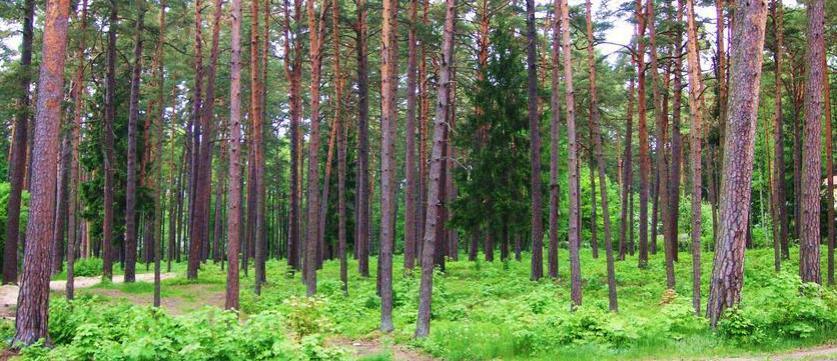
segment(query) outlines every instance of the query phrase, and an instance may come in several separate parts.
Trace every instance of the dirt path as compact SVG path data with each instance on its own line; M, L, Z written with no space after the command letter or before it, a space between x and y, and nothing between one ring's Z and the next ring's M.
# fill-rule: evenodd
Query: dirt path
M393 361L436 361L438 360L428 355L401 345L384 345L378 339L366 340L352 340L341 338L338 338L327 341L328 346L336 346L351 350L355 358L360 358L377 355L389 355Z
M18 297L19 289L18 285L2 285L0 288L0 318L9 319L14 319L14 311ZM101 282L101 276L94 277L76 277L74 281L74 285L76 289L83 288L88 288L96 285ZM50 281L50 290L53 292L63 292L66 288L66 280ZM136 274L136 282L153 282L154 278L154 273ZM162 280L175 277L177 273L162 273L161 278ZM114 276L113 283L122 283L124 278Z
M757 356L734 357L721 359L721 361L804 361L837 360L837 345L833 344L828 345L824 345L811 348L796 350L778 354Z

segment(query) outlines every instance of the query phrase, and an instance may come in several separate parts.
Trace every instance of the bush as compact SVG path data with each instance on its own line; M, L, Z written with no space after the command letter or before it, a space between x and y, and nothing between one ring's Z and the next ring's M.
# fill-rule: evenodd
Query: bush
M208 307L200 311L182 317L173 317L158 309L125 305L111 306L92 296L69 302L63 299L55 299L51 305L50 335L56 347L52 350L44 349L41 342L24 349L21 354L24 360L208 360L343 360L346 356L342 350L325 347L321 336L314 334L303 337L301 343L285 337L287 321L278 311L267 311L252 315L242 323L237 313Z
M101 258L85 258L77 259L74 263L74 276L81 277L89 277L100 276L102 273L103 266Z

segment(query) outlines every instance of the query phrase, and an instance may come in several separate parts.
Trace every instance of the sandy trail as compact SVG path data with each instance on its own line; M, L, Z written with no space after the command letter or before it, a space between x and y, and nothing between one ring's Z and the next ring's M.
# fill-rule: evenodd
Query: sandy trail
M9 319L14 319L14 309L16 305L19 293L19 286L15 285L2 285L0 288L0 318ZM74 281L75 288L88 288L96 285L101 282L101 276L93 277L76 277ZM50 290L53 292L63 292L66 288L66 280L56 280L50 282ZM136 274L136 282L153 282L154 278L154 273ZM172 278L176 276L176 273L161 273L161 280ZM112 283L122 283L124 278L120 276L115 276Z
M795 350L777 354L756 356L749 356L725 358L721 359L721 361L800 361L829 360L837 360L837 345L833 344L828 345L824 345L811 348Z

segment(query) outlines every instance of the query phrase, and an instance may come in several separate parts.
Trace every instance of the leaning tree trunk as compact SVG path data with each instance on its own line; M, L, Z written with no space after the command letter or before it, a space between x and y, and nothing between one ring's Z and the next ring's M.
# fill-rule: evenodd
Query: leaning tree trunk
M532 254L530 279L539 280L543 275L542 245L543 237L542 213L540 148L541 146L539 125L540 115L538 111L537 86L537 59L535 21L535 0L526 0L527 18L527 58L528 90L528 110L531 168L531 182L530 186L531 204L531 230Z
M444 185L440 176L443 170L444 163L443 152L446 146L444 141L446 129L445 122L450 93L448 90L451 85L451 64L453 60L453 54L455 26L455 14L456 0L445 0L445 6L446 12L439 75L439 85L433 131L433 142L428 184L427 209L421 258L422 262L422 272L420 284L419 305L417 323L415 334L416 338L426 338L429 334L430 326L435 247L437 243L436 223L442 208L441 190Z
M19 108L14 120L14 129L9 162L9 173L10 191L7 206L7 218L3 260L3 284L18 283L18 241L20 234L20 211L26 166L28 138L28 125L30 114L30 94L31 74L32 46L34 35L33 26L35 6L35 0L26 0L24 6L21 59L20 60L20 75L19 80L20 96L16 103Z
M825 62L824 49L824 0L812 0L807 3L807 14L808 26L806 35L807 41L806 53L807 77L805 84L805 113L802 172L800 199L801 212L800 243L800 276L803 282L812 282L821 283L820 260L820 219L821 149L822 120L823 104L823 87Z
M595 56L593 38L591 1L587 0L585 4L586 12L586 32L588 43L587 55L590 90L590 123L596 161L598 168L602 213L604 228L604 237L606 256L608 287L609 309L614 312L618 311L615 271L611 232L611 221L609 208L606 169L605 159L603 153L602 138L599 120L600 120L597 97ZM591 177L591 182L595 178Z
M34 215L27 224L23 271L16 315L16 332L11 344L19 343L29 345L39 340L48 338L48 314L50 267L50 251L53 232L53 218L55 211L55 188L59 140L61 113L61 105L63 97L65 54L67 43L67 31L70 0L47 1L43 37L43 53L40 69L32 157L32 176L30 184L30 212Z
M576 137L575 112L572 65L569 23L569 9L567 0L560 0L562 9L561 16L563 61L564 69L567 117L568 147L568 163L569 177L568 186L570 194L569 199L569 244L571 275L571 298L574 306L580 306L582 302L581 275L581 270L579 256L580 238L579 221L579 197L578 188L579 184L577 144Z
M731 51L731 96L728 106L728 120L725 140L722 184L720 198L720 219L719 236L715 252L707 311L712 327L716 326L725 309L738 304L743 283L743 268L745 241L750 204L753 164L755 123L757 111L767 8L763 0L757 1L735 0L735 26L733 30L733 43L738 44Z

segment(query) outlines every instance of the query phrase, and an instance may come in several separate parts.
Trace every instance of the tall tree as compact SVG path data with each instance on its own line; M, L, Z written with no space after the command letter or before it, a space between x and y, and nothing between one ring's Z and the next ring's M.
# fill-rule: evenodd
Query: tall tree
M304 277L307 287L307 296L313 296L316 292L317 285L316 277L317 247L319 216L319 147L320 129L319 118L321 63L322 59L321 50L321 41L324 22L321 17L325 14L325 9L321 6L319 16L315 9L315 1L307 1L307 8L309 35L309 58L311 62L310 107L310 117L311 121L309 137L308 180L308 213L307 242L303 270Z
M788 259L788 220L785 197L785 173L782 102L782 58L784 37L782 25L783 21L782 0L772 0L772 8L773 30L776 37L774 45L774 106L773 129L774 153L774 169L772 193L775 212L778 219L774 221L774 238L775 248L781 249L781 258ZM781 259L775 262L775 270L779 271Z
M115 103L116 81L115 77L116 55L116 49L118 14L117 0L110 0L110 6L106 60L105 106L103 124L103 140L102 144L103 152L103 164L104 180L103 199L102 242L101 251L103 262L103 279L112 280L113 246L112 242L114 213L113 202L114 165L115 165L113 124L115 119Z
M598 108L598 101L596 83L596 70L591 1L587 0L585 4L586 22L586 33L588 44L587 55L589 79L590 117L591 134L593 142L596 161L598 168L601 201L604 230L608 285L609 310L618 312L618 305L616 289L615 267L614 262L611 232L611 223L608 199L608 192L606 180L606 163L603 153L602 139L600 125L600 116ZM591 177L591 182L594 182L594 177Z
M71 95L74 104L73 119L70 132L71 152L70 178L68 188L68 225L69 235L67 243L67 275L65 293L68 300L72 300L74 296L74 263L75 259L77 235L76 231L80 223L81 217L77 217L76 211L78 207L79 167L79 146L83 114L85 103L85 89L84 85L86 61L85 57L88 4L88 0L82 0L78 17L81 22L79 29L80 37L76 55L78 63L74 77Z
M834 191L833 160L833 142L830 88L829 68L825 65L823 74L824 78L824 99L826 154L826 173L828 177L827 182L827 194L826 198L827 206L827 221L826 226L828 231L827 260L827 283L833 286L835 282L834 275L835 263L834 254L835 242L837 237L835 227ZM823 56L826 56L824 51Z
M341 50L340 25L340 5L339 0L333 0L332 8L333 48L334 55L333 68L335 83L334 124L338 127L338 146L337 150L338 154L338 255L340 262L340 277L344 294L348 294L348 283L346 249L347 236L346 231L346 180L348 124L344 124L341 120L343 90L344 82L340 62Z
M638 26L637 40L638 44L637 49L637 100L639 159L639 238L639 244L638 267L643 268L647 267L648 259L648 207L650 163L647 122L646 114L645 47L644 35L647 21L641 0L636 0L636 15Z
M821 149L823 101L823 90L825 62L824 49L824 0L812 0L807 3L807 33L806 62L807 78L805 84L805 120L803 134L804 138L803 149L802 175L800 199L801 214L800 235L800 276L803 282L812 282L821 283L820 260L820 229Z
M160 11L158 16L159 32L158 39L155 50L153 69L153 79L157 83L156 96L156 103L157 107L155 117L156 140L154 144L155 160L154 168L156 181L154 189L154 245L154 294L153 303L154 307L161 307L161 284L160 267L163 244L162 230L163 214L163 202L162 198L163 178L163 144L165 140L164 120L165 112L165 80L163 71L164 57L163 51L166 38L166 22L167 0L161 0L160 5Z
M570 41L569 18L569 8L567 0L561 0L561 16L563 61L566 102L568 145L568 158L569 218L569 242L571 277L571 298L574 306L580 306L582 302L581 277L581 271L579 255L580 239L579 205L580 201L579 196L578 152L577 148L575 116L575 103L572 68L572 46Z
M380 267L378 271L380 276L380 293L382 306L381 327L382 332L388 332L393 329L392 318L392 257L395 235L395 197L396 175L395 141L397 126L397 111L396 104L398 68L397 63L397 20L398 4L397 0L384 0L382 14L381 80L381 197L380 246L379 255Z
M454 45L456 0L445 0L445 18L442 48L442 54L440 59L438 99L436 103L436 112L434 120L432 153L429 174L427 199L428 203L425 224L425 230L421 255L422 271L420 286L418 315L415 334L415 338L426 338L429 334L430 328L433 274L434 270L434 256L438 242L436 228L437 217L442 207L441 189L444 185L440 176L444 165L443 152L445 146L446 115L450 94L448 90L451 85L451 69L450 65L453 60L453 51Z
M553 0L553 11L551 61L551 113L550 136L550 184L549 217L548 273L551 278L558 278L558 221L560 213L559 206L559 181L558 176L560 116L559 65L560 44L561 40L561 0Z
M701 217L702 178L701 157L701 150L703 102L701 96L703 89L700 70L698 41L693 0L686 0L687 22L687 55L689 86L690 137L691 187L691 228L693 271L693 305L696 314L700 316L701 292L701 232L702 228Z
M619 260L624 260L627 252L628 244L626 237L628 232L633 236L633 215L632 210L629 215L629 207L633 197L632 193L633 173L632 152L634 101L635 80L633 72L629 80L628 93L628 101L626 118L625 145L623 160L623 167L621 201L620 226L619 255ZM632 241L630 252L633 253Z
M265 196L262 185L264 181L264 155L262 99L262 88L259 69L260 53L260 36L259 19L260 11L270 11L266 9L260 10L259 4L260 0L251 0L250 61L250 110L249 117L251 121L251 150L254 154L253 177L249 180L248 185L252 184L253 194L248 193L248 198L255 197L254 208L247 211L254 214L254 227L251 231L253 245L249 246L254 249L255 277L254 285L256 294L260 294L262 284L266 281L265 269L266 251L265 242L264 223L265 219L264 210ZM311 118L313 123L318 118Z
M541 181L540 146L541 148L539 124L540 116L538 109L537 80L537 58L535 20L535 0L526 0L527 22L527 62L528 84L528 110L531 162L531 183L530 187L531 205L531 233L532 249L531 272L530 279L539 280L543 275L542 243L543 239Z
M7 206L7 218L3 260L3 284L18 283L18 248L20 213L24 177L26 172L26 165L28 137L28 124L30 116L30 96L32 49L34 35L33 26L35 6L35 0L25 0L24 5L21 48L19 88L20 94L17 104L18 110L14 120L14 134L11 146L9 164L9 173L10 191Z
M143 0L139 0L136 4L137 16L134 33L134 45L133 54L134 58L132 68L128 121L128 143L126 185L125 216L125 266L124 279L126 283L135 281L135 271L137 252L136 200L137 184L137 132L139 112L139 98L142 64L144 18L146 7Z
M411 0L409 10L408 48L407 85L407 104L405 130L406 134L405 175L406 179L404 219L404 248L405 268L410 270L414 267L417 238L417 220L418 216L416 211L417 205L418 186L417 181L416 147L415 143L416 137L416 100L418 63L417 58L417 19L418 0Z
M355 242L357 246L358 271L364 278L369 276L368 258L369 254L369 228L370 224L369 197L370 184L369 175L369 92L368 69L368 44L367 5L366 0L357 0L357 13L356 34L358 105L358 135L357 188L355 193L357 198Z
M225 309L239 309L239 268L238 264L240 231L241 207L241 179L240 144L242 140L241 123L241 36L240 32L241 26L241 7L240 0L231 0L231 40L230 121L229 158L229 193L227 227L227 254L228 260L225 305Z
M32 176L30 184L32 195L30 205L33 216L27 224L24 263L16 317L16 332L12 341L13 345L19 343L27 345L48 337L48 313L50 266L49 261L52 237L53 218L55 211L55 187L62 101L63 97L65 55L66 51L68 19L70 4L69 0L47 1L43 37L43 50L39 78L32 156Z
M294 269L299 269L300 247L300 203L301 203L299 186L301 182L300 178L301 142L300 125L302 113L300 92L301 88L302 55L297 34L291 35L291 18L289 1L285 0L283 4L284 16L283 24L284 46L284 53L288 55L284 62L285 75L290 86L289 93L289 104L291 116L290 127L291 144L290 149L291 162L290 177L290 195L288 237L288 264ZM301 15L301 0L295 0L294 21L298 23Z
M759 94L759 88L767 9L762 1L751 2L743 0L735 0L734 24L731 57L731 95L728 105L728 118L724 148L723 174L721 192L719 199L720 205L719 237L715 251L707 312L712 327L716 325L724 310L738 304L743 283L743 269L745 237L749 216L753 165L755 124Z
M203 183L200 180L200 153L201 135L203 123L201 120L203 83L203 61L202 16L203 4L202 0L195 0L195 31L194 54L195 81L193 90L192 109L192 135L193 139L191 143L191 169L189 227L190 237L188 258L187 279L197 279L201 255L202 240L200 230L200 206L198 185Z

